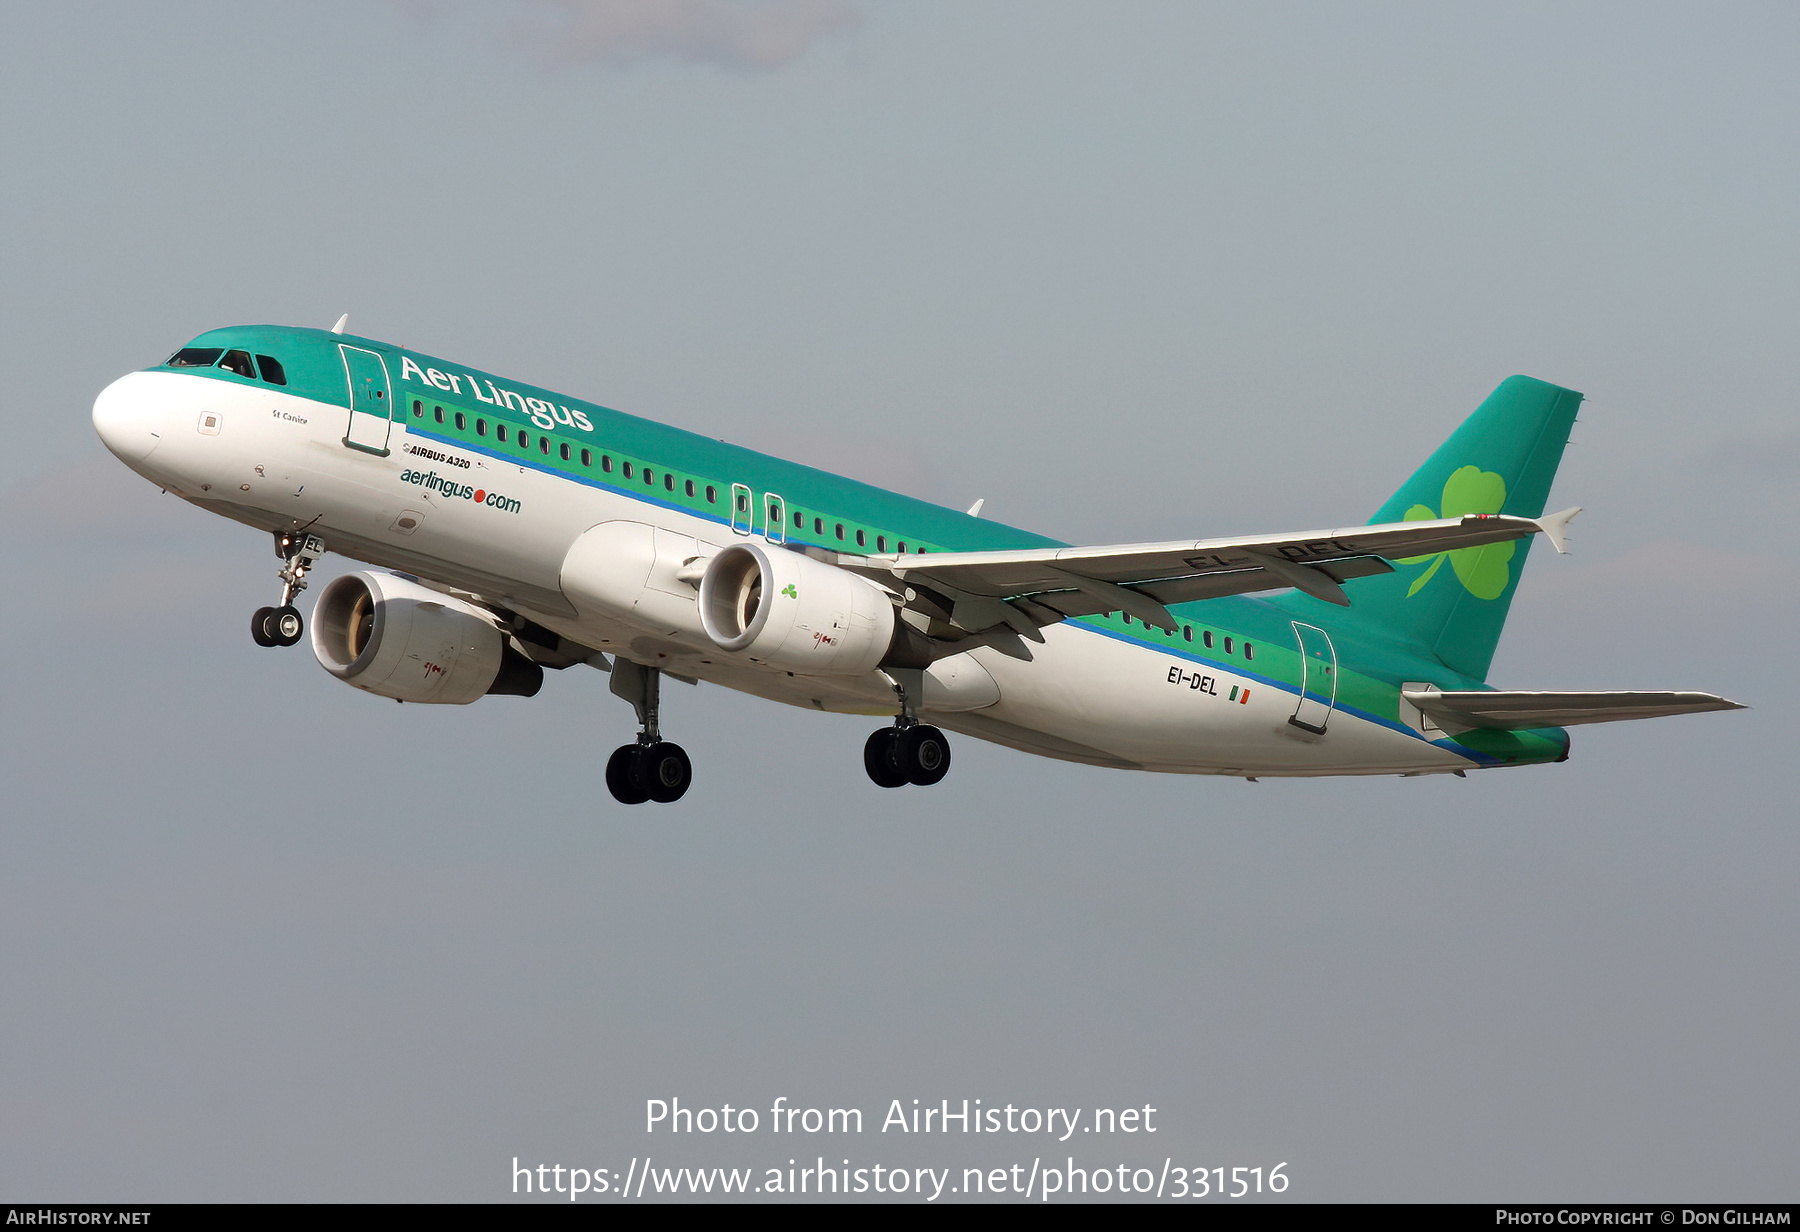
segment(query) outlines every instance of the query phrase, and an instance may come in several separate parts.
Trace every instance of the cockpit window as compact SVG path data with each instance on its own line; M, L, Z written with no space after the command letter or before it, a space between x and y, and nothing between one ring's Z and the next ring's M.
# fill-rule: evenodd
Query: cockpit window
M184 348L175 353L165 364L169 367L208 367L215 363L222 353L222 348Z
M234 349L226 352L219 363L220 367L241 376L255 379L255 370L248 352Z
M272 357L258 354L256 359L260 369L262 379L268 383L276 385L286 385L284 369L280 362Z

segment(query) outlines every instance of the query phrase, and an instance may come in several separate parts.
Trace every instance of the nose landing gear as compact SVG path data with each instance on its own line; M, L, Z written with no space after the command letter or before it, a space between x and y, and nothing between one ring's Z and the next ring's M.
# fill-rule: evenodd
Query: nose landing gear
M276 576L283 584L280 606L259 608L252 616L251 631L253 639L260 647L291 646L298 643L304 631L304 621L292 600L306 588L305 575L326 550L324 542L318 536L295 531L281 531L275 533L275 551L285 564Z
M669 804L681 798L692 784L692 767L687 754L679 745L662 740L660 732L660 671L620 658L614 658L610 690L633 704L642 729L635 743L618 747L607 761L605 780L611 795L622 804L634 805L652 801Z
M266 607L257 609L252 618L251 631L253 639L258 645L267 647L295 645L300 640L304 627L303 619L297 609L289 604L278 607Z

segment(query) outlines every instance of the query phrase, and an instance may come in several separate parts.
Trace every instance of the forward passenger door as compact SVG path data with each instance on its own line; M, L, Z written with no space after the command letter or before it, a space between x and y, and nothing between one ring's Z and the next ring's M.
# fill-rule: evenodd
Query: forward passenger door
M347 344L339 344L349 389L350 408L347 427L343 442L348 447L383 456L387 455L393 402L389 377L383 357L377 352Z

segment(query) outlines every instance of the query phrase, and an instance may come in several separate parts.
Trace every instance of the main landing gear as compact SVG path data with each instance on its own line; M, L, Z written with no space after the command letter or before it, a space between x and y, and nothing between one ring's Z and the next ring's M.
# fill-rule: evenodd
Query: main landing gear
M880 729L872 733L865 745L864 754L865 769L873 783L884 788L895 788L909 784L928 786L937 783L947 774L950 762L950 750L944 734L934 726L915 723L911 725Z
M610 691L633 704L642 729L635 743L619 747L609 758L604 779L610 792L621 804L636 805L651 801L670 804L684 796L692 781L691 762L681 746L662 740L660 732L660 671L615 656L611 677Z
M917 703L922 687L922 671L888 668L888 675L895 679L902 709L894 727L874 731L865 744L864 755L865 770L876 785L885 788L896 788L909 784L929 786L942 780L948 772L951 756L947 739L938 728L917 721Z
M298 643L304 631L304 621L293 603L294 598L306 588L305 575L326 550L324 542L318 536L296 531L277 531L275 535L275 551L285 564L276 576L283 584L280 606L259 608L253 615L251 629L253 639L260 647L291 646Z

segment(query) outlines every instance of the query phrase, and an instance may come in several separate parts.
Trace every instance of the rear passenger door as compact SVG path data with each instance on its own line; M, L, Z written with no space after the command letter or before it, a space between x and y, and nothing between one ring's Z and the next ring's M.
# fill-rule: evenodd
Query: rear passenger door
M1335 648L1329 636L1323 629L1299 622L1291 622L1297 639L1301 661L1300 695L1294 712L1288 720L1291 725L1322 736L1335 705L1336 683L1335 671L1336 665Z
M383 456L387 456L393 397L384 358L378 352L346 344L339 344L348 383L350 405L347 428L343 443L348 447Z

